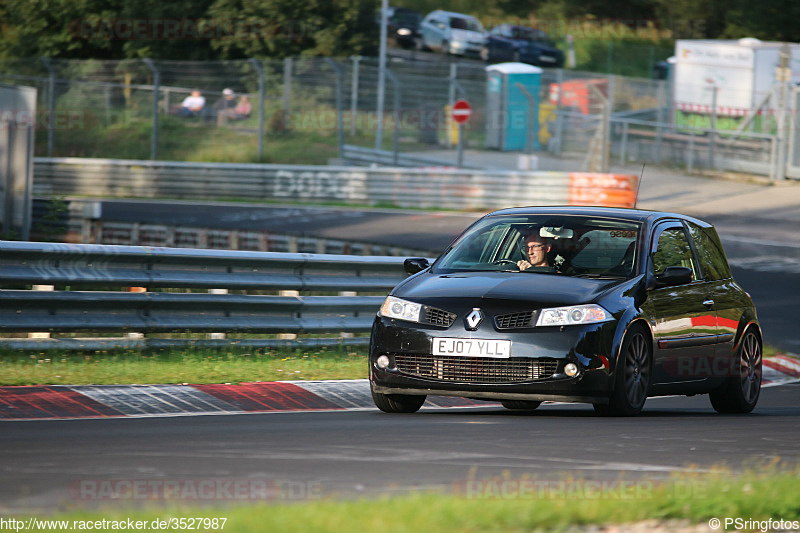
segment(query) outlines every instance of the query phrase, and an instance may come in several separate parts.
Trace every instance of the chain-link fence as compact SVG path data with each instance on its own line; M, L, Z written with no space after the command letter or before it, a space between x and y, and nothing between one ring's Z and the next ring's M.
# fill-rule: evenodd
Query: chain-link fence
M193 159L192 145L197 139L193 128L212 135L218 125L224 125L243 135L259 136L259 118L263 110L263 133L267 138L289 132L334 135L337 131L337 101L347 142L366 146L373 142L377 123L378 63L376 58L325 59L321 58L297 58L280 61L248 60L203 62L130 60L122 61L58 60L0 61L0 81L38 87L40 110L36 156L87 156L121 158ZM446 108L456 99L468 99L474 112L465 132L470 145L482 146L486 124L486 73L483 64L475 62L456 63L445 59L438 61L390 61L385 89L384 147L390 149L395 128L405 144L450 144L454 137ZM571 71L544 71L540 101L549 102L550 84L566 80L590 79L598 75ZM224 122L227 103L222 93L226 89L233 90L233 108L242 95L249 97L251 111ZM181 103L196 89L206 101L202 112L182 114ZM641 93L651 92L647 105L655 99L651 81L631 81L626 84L644 84ZM620 106L630 105L630 99L620 99ZM153 91L158 90L157 106L153 101ZM153 129L154 116L158 119L157 129ZM154 146L147 142L155 134Z
M290 58L282 61L246 60L205 62L130 60L121 61L57 60L0 61L0 83L35 86L38 90L36 156L117 158L231 162L269 162L323 164L341 155L343 144L407 152L456 144L457 130L450 121L448 107L457 99L468 99L473 113L464 133L467 147L482 148L486 145L487 115L487 73L482 62L435 56L412 56L390 58L386 78L383 115L377 112L379 67L377 58ZM668 81L548 68L541 74L537 131L541 148L556 153L590 154L606 149L605 165L611 155L625 161L633 157L688 165L665 152L666 147L679 155L687 153L688 145L717 147L710 129L679 130L675 123L676 115ZM751 154L743 157L760 163L773 157L769 139L757 139ZM200 111L185 110L185 99L196 90L206 100ZM708 158L699 153L688 166L718 166L713 151ZM379 123L383 132L381 142L375 143Z

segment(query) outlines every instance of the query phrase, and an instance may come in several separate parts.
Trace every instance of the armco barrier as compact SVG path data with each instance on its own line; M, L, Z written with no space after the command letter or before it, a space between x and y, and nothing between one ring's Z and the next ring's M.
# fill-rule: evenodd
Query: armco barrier
M251 200L324 201L354 204L390 204L406 207L484 210L523 205L597 205L631 207L635 204L637 176L631 175L534 171L505 171L449 169L378 168L197 163L154 161L66 158L36 158L34 188L36 194L80 195L116 197L212 199L237 197Z
M0 241L0 333L37 332L183 332L292 333L368 333L375 314L387 292L406 276L402 266L403 258L281 253ZM27 290L27 286L35 284L55 285L56 291ZM147 292L128 292L127 287L145 287ZM268 291L293 291L286 295L262 294ZM5 339L6 343L20 343L19 339ZM213 287L231 290L209 292Z

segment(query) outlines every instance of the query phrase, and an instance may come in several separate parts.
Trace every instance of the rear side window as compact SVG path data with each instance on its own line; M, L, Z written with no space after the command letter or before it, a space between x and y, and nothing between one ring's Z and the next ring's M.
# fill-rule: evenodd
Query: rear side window
M713 228L704 228L688 222L689 231L693 240L703 274L706 280L714 280L727 279L732 276L723 250L716 232Z
M664 273L667 267L675 266L680 267L689 267L692 271L692 280L697 280L699 276L697 266L694 261L692 251L683 227L670 227L662 232L658 239L657 247L652 256L654 272L657 275Z

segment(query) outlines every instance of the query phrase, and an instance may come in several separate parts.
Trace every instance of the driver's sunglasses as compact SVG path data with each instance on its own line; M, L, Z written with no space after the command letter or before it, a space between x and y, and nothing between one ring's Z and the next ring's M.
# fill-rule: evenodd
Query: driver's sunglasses
M526 245L527 249L532 249L539 250L545 247L545 245L543 244L528 244Z

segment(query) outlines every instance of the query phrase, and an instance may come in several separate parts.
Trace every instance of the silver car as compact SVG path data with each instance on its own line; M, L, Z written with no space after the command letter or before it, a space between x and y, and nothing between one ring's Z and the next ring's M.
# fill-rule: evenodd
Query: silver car
M428 14L420 25L420 33L419 48L428 49L448 54L478 57L486 42L484 29L479 20L470 15L440 10L436 10Z

